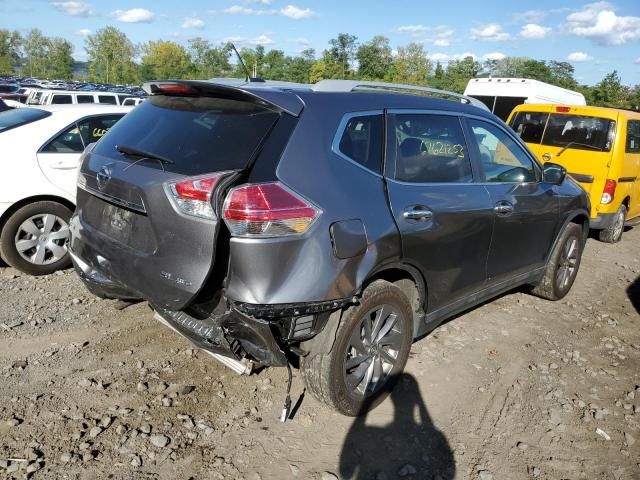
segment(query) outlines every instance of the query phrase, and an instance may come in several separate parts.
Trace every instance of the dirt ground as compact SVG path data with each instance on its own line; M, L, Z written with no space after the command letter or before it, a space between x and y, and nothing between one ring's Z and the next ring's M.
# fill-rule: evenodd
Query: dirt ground
M277 422L286 389L286 369L268 369L248 377L236 375L157 322L144 303L119 311L112 302L92 298L71 270L41 278L24 276L12 269L0 267L0 477L46 479L324 479L556 479L621 480L640 478L640 228L627 232L619 245L606 245L590 238L576 284L567 298L554 304L514 291L450 321L414 344L406 372L392 396L367 416L356 419L342 417L303 393L301 376L295 372L293 401L299 405L293 419L284 424Z

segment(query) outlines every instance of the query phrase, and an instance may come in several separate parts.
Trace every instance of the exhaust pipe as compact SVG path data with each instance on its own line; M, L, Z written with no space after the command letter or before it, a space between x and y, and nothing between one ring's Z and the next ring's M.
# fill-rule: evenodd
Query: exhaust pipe
M224 365L237 373L241 375L251 375L254 364L253 361L246 359L238 360L215 353L202 348L200 349L205 352ZM158 312L154 312L154 319L160 322L170 328L184 338L184 335L179 331L169 322L161 316Z

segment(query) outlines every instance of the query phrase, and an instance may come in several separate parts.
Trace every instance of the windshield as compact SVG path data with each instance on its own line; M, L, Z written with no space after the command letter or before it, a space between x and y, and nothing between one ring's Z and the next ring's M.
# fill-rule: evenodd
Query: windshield
M251 103L211 97L188 97L154 96L130 112L99 141L93 153L120 160L124 156L116 150L115 145L121 145L137 149L158 157L170 160L171 164L162 165L158 162L148 162L144 165L155 169L164 167L166 171L188 175L194 175L219 171L243 169L249 164L262 141L278 118L279 114Z
M556 114L551 114L541 142L544 145L564 147L570 144L569 148L573 149L610 151L612 144L615 122L611 120L603 118L574 115Z
M7 111L0 113L0 133L4 132L8 130L40 120L51 115L51 113L43 110L31 108L21 108Z

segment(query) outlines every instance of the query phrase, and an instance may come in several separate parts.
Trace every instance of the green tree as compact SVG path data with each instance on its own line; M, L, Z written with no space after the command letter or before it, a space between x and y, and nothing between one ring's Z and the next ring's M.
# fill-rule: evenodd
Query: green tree
M130 83L136 80L137 74L137 67L133 60L137 52L135 47L125 34L114 27L108 26L85 38L85 48L89 62L90 79L107 83L111 82L118 83Z
M461 60L450 61L447 67L445 82L446 89L456 92L461 93L463 92L470 79L475 78L482 69L481 64L475 60L470 55Z
M338 74L338 77L334 76L330 78L340 78L345 79L353 77L352 64L354 60L357 47L357 38L355 35L340 33L337 38L332 39L329 41L330 49L327 51L329 55L331 62L335 64L339 67L334 75Z
M619 106L624 100L625 94L625 90L621 82L621 78L616 69L614 71L606 75L593 89L593 100L595 105L602 106Z
M375 36L372 40L359 46L356 55L358 62L358 74L360 78L368 80L383 80L388 74L393 62L392 54L389 39L383 36Z
M200 37L189 40L189 46L188 50L193 63L194 74L197 78L204 79L215 77L223 77L230 74L232 69L229 61L230 51L226 46L214 47L206 40Z
M74 61L72 55L73 47L71 43L65 39L58 37L55 38L47 39L47 46L48 52L46 61L47 75L51 78L67 80L71 80L73 76L73 65Z
M39 29L31 29L23 40L23 47L25 59L24 67L30 77L38 77L47 75L47 67L48 47L49 39L43 35Z
M271 50L265 54L262 59L262 77L266 79L275 80L288 80L288 71L291 60L291 58L286 56L282 50Z
M551 74L551 83L564 88L573 89L577 88L577 82L574 77L575 69L571 63L567 62L551 60L547 63Z
M0 29L0 73L9 74L14 73L20 61L20 52L22 45L23 38L18 31L11 31L4 29Z
M301 83L312 83L311 78L311 70L315 60L315 49L305 49L299 56L293 57L290 61L288 75L290 81Z
M446 86L444 84L445 80L445 74L446 76L445 70L442 66L441 62L437 61L434 71L434 75L429 83L435 88L442 89Z
M407 46L398 48L398 53L394 58L386 79L394 82L412 85L425 86L430 75L431 75L432 65L430 61L427 57L421 44L413 43L409 43Z
M193 68L190 57L185 48L175 42L171 41L157 40L159 41L150 41L143 45L141 49L143 53L142 59L141 72L142 78L146 80L155 79L178 79L189 78L191 72Z

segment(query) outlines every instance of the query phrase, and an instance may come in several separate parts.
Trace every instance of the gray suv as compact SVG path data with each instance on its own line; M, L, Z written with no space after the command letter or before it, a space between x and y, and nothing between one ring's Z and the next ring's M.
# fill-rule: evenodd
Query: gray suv
M507 125L467 97L423 88L352 81L324 81L314 85L252 83L225 84L203 81L148 82L149 99L126 116L97 143L86 149L78 179L77 211L71 221L70 250L76 269L90 290L100 297L148 301L158 319L240 373L256 366L299 366L309 390L319 399L346 415L356 415L382 400L405 365L413 340L428 333L446 318L518 286L529 285L533 293L555 301L568 293L576 276L588 230L589 204L586 194L557 164L542 165Z

